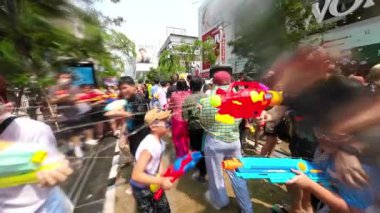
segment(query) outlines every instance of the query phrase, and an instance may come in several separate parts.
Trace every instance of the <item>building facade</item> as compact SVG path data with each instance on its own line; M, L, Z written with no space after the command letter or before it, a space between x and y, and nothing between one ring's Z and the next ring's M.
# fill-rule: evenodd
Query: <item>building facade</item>
M380 2L372 0L356 0L352 1L326 0L321 0L312 4L314 16L318 22L330 22L336 24L335 28L324 33L311 36L310 41L316 41L328 50L332 54L338 56L338 62L343 72L354 73L365 76L370 68L374 65L380 63Z
M184 44L194 44L195 41L198 40L198 37L194 36L185 35L170 33L168 37L160 49L158 53L158 58L160 57L162 53L166 50L172 51L174 47ZM191 64L191 70L188 71L192 74L196 74L199 72L200 66L200 61L196 61Z
M233 73L239 73L243 71L244 65L244 59L239 59L236 55L232 53L233 47L228 45L229 42L235 40L235 19L238 5L242 3L245 0L236 0L232 1L228 0L205 0L199 9L198 19L199 33L199 38L203 41L210 39L214 42L214 47L217 58L216 64L227 64L233 66ZM211 65L203 60L200 71L200 76L207 78L209 77L209 70Z
M312 2L312 7L313 17L320 23L334 23L337 27L322 34L318 34L312 35L303 42L309 44L322 45L334 55L339 55L339 63L344 70L345 65L362 72L375 64L380 63L380 2L375 0L353 0L349 1L339 0L317 0ZM236 22L235 18L238 12L238 6L243 3L249 3L247 5L252 6L253 11L259 13L267 9L263 2L251 0L205 0L199 9L199 38L203 40L209 39L213 39L215 44L215 52L218 57L217 64L228 64L232 66L234 74L241 73L247 60L239 57L232 53L233 47L227 44L236 39ZM206 63L202 63L201 70L201 76L208 77L210 65Z

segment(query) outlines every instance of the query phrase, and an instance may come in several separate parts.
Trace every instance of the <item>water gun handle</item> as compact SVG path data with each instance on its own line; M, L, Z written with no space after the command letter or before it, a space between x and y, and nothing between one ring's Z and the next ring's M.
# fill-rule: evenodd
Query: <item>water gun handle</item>
M159 190L154 193L154 200L158 201L159 200L160 200L163 194L164 191L161 187Z
M154 198L156 201L160 200L163 194L164 190L160 187L154 194ZM174 175L171 179L170 182L173 183L182 175L179 174Z
M57 163L52 163L50 164L44 165L39 168L38 170L24 174L22 174L14 176L4 177L0 177L0 188L7 188L22 185L36 183L38 182L37 172L44 171L53 170L59 167L61 165Z

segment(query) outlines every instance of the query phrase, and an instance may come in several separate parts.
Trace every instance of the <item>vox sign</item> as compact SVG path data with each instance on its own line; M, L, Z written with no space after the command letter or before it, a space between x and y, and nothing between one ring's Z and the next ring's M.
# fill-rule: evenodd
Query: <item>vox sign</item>
M354 0L354 2L351 6L351 7L345 9L345 11L339 11L338 6L340 2L340 0L325 0L323 5L321 9L320 8L320 3L321 2L317 1L312 4L312 11L318 23L322 23L326 14L327 10L328 10L331 15L335 17L338 17L345 16L353 12L362 6L363 8L367 8L371 7L375 5L375 1L373 0Z

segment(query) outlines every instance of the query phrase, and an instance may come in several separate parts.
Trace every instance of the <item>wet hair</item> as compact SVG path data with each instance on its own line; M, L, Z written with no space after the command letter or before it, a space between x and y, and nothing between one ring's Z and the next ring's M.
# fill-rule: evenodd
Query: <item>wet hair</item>
M164 80L160 82L160 85L163 87L167 85L168 81Z
M175 74L173 74L171 78L172 82L172 84L173 84L179 80L179 76L176 72Z
M129 85L130 86L135 86L135 83L132 77L128 76L125 76L121 77L118 83L118 85L119 87L125 84Z
M185 80L181 79L182 80L178 80L176 85L177 91L186 91L188 88L187 84Z
M244 75L243 80L243 81L248 82L252 82L253 80L251 77L247 76Z
M0 96L6 103L7 101L7 92L6 87L7 89L7 83L5 79L5 78L0 75Z
M72 73L69 71L61 71L57 73L56 77L59 78L63 75L71 75L72 77Z
M196 92L201 90L203 83L202 84L202 79L200 78L201 77L196 76L192 77L190 83L190 87L191 91Z

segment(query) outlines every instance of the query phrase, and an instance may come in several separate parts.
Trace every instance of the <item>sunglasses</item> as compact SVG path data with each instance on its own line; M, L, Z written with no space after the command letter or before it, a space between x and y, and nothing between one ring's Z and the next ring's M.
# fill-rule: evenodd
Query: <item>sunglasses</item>
M160 124L153 124L153 126L158 127L170 128L171 126L172 125L168 122L167 121L164 125Z

